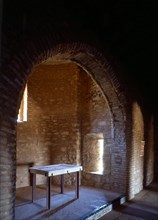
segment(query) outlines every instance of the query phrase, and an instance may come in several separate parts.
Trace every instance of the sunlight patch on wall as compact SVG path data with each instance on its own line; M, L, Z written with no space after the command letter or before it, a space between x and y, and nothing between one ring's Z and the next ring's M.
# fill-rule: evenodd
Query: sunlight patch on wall
M27 120L27 106L28 108L27 103L27 85L26 85L23 95L23 97L21 101L19 112L17 120L18 124L20 122L26 122Z
M89 173L98 174L103 174L104 169L103 168L103 164L104 146L104 138L102 133L90 133L85 136L84 142L83 159L84 171Z

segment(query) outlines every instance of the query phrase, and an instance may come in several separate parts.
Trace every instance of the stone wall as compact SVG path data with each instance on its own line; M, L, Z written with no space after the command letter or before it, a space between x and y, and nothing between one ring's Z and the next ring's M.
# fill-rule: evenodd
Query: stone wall
M83 69L72 63L67 64L49 65L40 65L35 68L31 74L27 82L28 92L28 121L23 123L18 123L17 136L17 179L16 186L21 187L30 185L30 176L28 172L29 166L53 164L59 163L82 164L83 166L82 178L81 180L82 184L108 189L112 189L118 191L119 183L115 184L113 174L118 175L120 168L124 165L124 154L120 155L119 150L112 155L114 148L114 127L112 114L106 98L103 92L97 83ZM37 175L37 184L41 184L45 183L45 177ZM74 177L72 174L70 179L66 177L65 184L72 184L74 181ZM102 155L100 157L100 150L99 141L102 141L103 149ZM53 178L54 183L59 183L58 177ZM119 169L114 170L115 164L120 167Z
M134 134L131 129L132 121L130 120L131 114L130 108L132 103L131 96L127 92L128 109L125 97L125 92L118 81L113 69L107 60L105 59L106 55L101 54L93 48L86 44L72 42L66 43L61 40L57 41L56 35L54 33L53 37L44 37L41 39L38 35L36 41L25 42L20 48L19 41L14 50L8 46L15 45L12 37L9 35L12 43L8 45L7 40L4 49L4 53L7 58L3 57L3 64L5 64L1 75L0 76L0 101L1 105L0 112L1 123L0 124L0 170L1 176L0 181L1 185L0 192L1 198L0 213L1 219L12 219L14 215L15 197L15 184L16 162L23 170L26 174L27 167L32 165L32 162L22 161L16 161L15 155L16 151L16 121L17 113L23 89L33 67L46 61L52 62L56 59L61 59L72 60L77 63L86 70L89 74L98 84L107 98L112 117L113 126L112 131L112 136L115 138L106 138L106 142L108 139L109 155L111 155L111 163L109 163L111 167L111 173L104 178L100 175L93 175L90 173L86 174L86 183L90 182L94 179L93 185L97 186L96 182L101 186L108 189L109 183L112 190L122 193L129 193L129 188L133 193L135 186L135 178L131 179L127 189L126 181L128 181L132 172L129 165L126 169L126 164L128 164L129 159L133 158L133 151L129 153L128 149L131 149L131 140ZM78 96L79 103L77 111L78 112L82 103ZM36 110L37 116L40 111L40 107ZM80 117L77 120L77 125L81 118L78 113L76 114ZM154 130L154 141L156 141L156 134ZM153 140L148 143L149 148ZM78 161L80 160L80 156L76 156ZM81 95L78 89L77 96ZM29 185L29 174L28 176L27 182ZM155 163L155 169L157 169L156 161ZM48 122L51 119L45 118ZM39 153L39 157L41 158L41 153ZM22 180L18 180L20 184ZM20 170L17 173L19 176Z
M70 64L62 65L40 65L35 68L28 80L27 86L28 88L28 122L18 123L17 136L17 179L16 186L21 187L30 185L30 180L31 178L28 172L29 166L53 164L59 163L82 164L84 168L82 174L82 184L87 185L91 185L99 187L110 188L111 178L111 153L113 133L112 120L109 107L105 97L101 90L94 80L84 71L76 65L72 63ZM103 139L103 153L102 158L99 159L100 156L98 140ZM45 183L45 179L43 176L37 175L37 184ZM66 177L66 183L70 184L74 181L74 177L72 174L70 179ZM53 182L58 183L58 177L55 177ZM98 172L98 167L101 166L102 172Z
M133 103L132 114L132 143L131 147L132 153L129 159L131 162L130 171L129 171L131 176L130 189L131 189L130 193L130 197L132 198L139 192L143 189L143 183L144 163L144 144L145 146L144 139L144 121L141 109L138 103Z
M72 64L70 65L51 66L53 65L41 65L34 69L34 70L28 81L28 122L18 123L17 134L17 187L25 186L30 184L29 179L28 168L30 164L37 165L43 165L61 163L80 163L79 151L80 147L80 135L77 117L77 83L78 77L77 66ZM44 183L44 178L37 174L37 184Z
M78 5L70 3L61 0L51 4L42 4L41 7L33 7L32 2L23 4L24 2L16 4L12 1L5 1L2 13L0 39L0 43L2 46L2 55L0 61L3 66L0 73L0 175L0 218L5 220L14 218L15 195L16 153L16 119L22 93L25 84L33 67L48 59L51 60L57 59L72 60L76 62L94 77L99 84L107 98L112 114L114 140L106 137L107 145L110 152L106 155L111 155L111 164L106 157L107 165L111 166L111 174L106 176L104 180L104 186L111 181L111 185L112 189L129 194L129 191L135 192L135 178L132 178L133 168L133 164L129 163L133 161L133 154L138 150L133 151L133 146L140 145L141 138L134 137L138 133L132 131L133 124L131 118L132 100L143 102L151 115L153 110L157 116L155 102L156 80L151 90L146 88L150 88L151 67L145 52L148 39L145 39L144 31L146 32L146 12L143 4L135 6L135 2L132 6L128 4L115 3L110 1L105 5L104 0L100 4L88 1L83 5L78 2ZM147 175L147 184L151 181L152 175L153 155L151 149L154 145L154 174L155 180L158 180L158 150L157 125L157 119L154 123L154 136L151 132L148 142L145 138L146 148L146 155L151 155L145 159ZM50 158L42 158L42 155L48 153L49 145L49 137L50 129L45 128L48 133L46 144L42 149L43 136L39 139L40 151L38 154L41 162L48 163ZM27 167L32 165L32 158L29 163L24 156L26 152L23 146L23 159L17 160L18 170L21 166L27 177ZM25 135L19 133L19 129L26 131L26 124L18 124L18 131L19 138L18 145L25 146ZM45 133L41 128L42 124L39 131L38 129L32 131L36 139ZM31 150L32 145L38 145L37 141L32 143L32 135L28 128L30 138L28 148ZM36 114L43 115L39 106L34 103ZM98 183L102 176L95 175ZM86 174L90 182L92 174ZM18 184L23 184L23 180L18 179ZM142 92L141 90L142 82L145 86ZM29 175L25 181L29 184ZM51 121L47 116L45 121ZM137 9L134 14L132 8ZM149 132L148 126L145 133ZM17 175L21 175L19 169ZM77 161L81 160L78 155ZM135 145L131 140L135 140ZM17 157L19 154L17 147ZM37 154L37 149L33 149ZM28 151L27 156L32 151ZM128 187L125 182L129 182ZM139 125L135 127L138 130ZM32 127L35 127L32 122ZM152 105L150 105L152 98Z
M154 145L156 142L154 135L154 120L153 116L151 117L149 117L148 120L145 120L145 137L146 141L145 145L144 160L144 185L145 187L149 185L152 181L157 181L155 180L154 179L154 164L158 163L154 157L156 154L156 149L154 152ZM156 171L155 174L157 173Z
M114 180L116 175L124 168L125 160L125 149L118 148L116 136L114 125L115 118L111 111L105 95L99 86L90 75L89 75L81 68L73 63L65 64L47 65L41 64L33 70L27 82L28 90L28 122L18 123L17 132L17 176L16 187L21 187L30 185L30 176L28 170L29 166L39 165L43 165L60 163L83 164L83 169L81 183L86 185L108 189L117 191L118 183L116 184ZM145 145L148 150L148 155L146 158L147 183L150 183L153 178L153 168L151 163L153 163L152 149L147 147L147 143L144 143L144 121L140 106L134 102L132 116L131 155L129 155L130 167L129 173L130 179L130 194L131 198L143 188L144 168L144 154L141 156L141 145ZM70 184L74 183L74 176L72 173L71 177L66 177L65 183ZM45 177L37 175L37 184L41 184L45 183ZM102 157L100 160L99 141L103 140L103 152ZM151 133L148 138L148 144L152 142L152 124L149 124ZM58 177L54 177L54 184L59 182ZM99 170L99 162L101 162L101 170ZM117 123L119 124L120 118L117 118ZM125 181L123 176L120 181Z
M81 100L80 100L82 108L82 128L81 132L82 140L82 160L84 167L84 172L82 176L82 183L88 185L105 188L110 188L111 178L110 180L111 172L111 150L112 146L113 130L112 117L109 106L107 102L106 98L97 84L87 75L83 75L83 76L80 82L82 89ZM99 140L103 140L103 155L100 155ZM101 163L100 165L103 166L101 171L97 170L99 169L99 163ZM102 156L101 160L98 159ZM82 82L86 82L86 85Z

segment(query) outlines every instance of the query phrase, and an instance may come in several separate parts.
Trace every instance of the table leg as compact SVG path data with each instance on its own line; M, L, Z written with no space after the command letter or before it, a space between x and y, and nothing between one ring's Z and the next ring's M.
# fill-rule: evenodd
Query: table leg
M64 175L65 174L61 175L61 194L65 193L64 192Z
M50 209L51 205L51 177L47 177L47 198L46 196L47 202L46 200L47 205L47 209Z
M36 199L36 175L34 172L32 175L32 201L33 203Z
M77 172L76 175L76 198L79 198L79 172Z

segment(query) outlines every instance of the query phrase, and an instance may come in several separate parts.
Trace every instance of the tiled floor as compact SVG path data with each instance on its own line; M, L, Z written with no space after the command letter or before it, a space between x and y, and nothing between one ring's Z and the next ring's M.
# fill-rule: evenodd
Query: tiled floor
M79 199L75 199L75 189L71 187L65 187L65 191L63 195L58 192L60 191L59 187L53 186L52 188L51 205L51 209L49 210L46 209L46 192L45 187L46 186L42 185L37 187L37 200L35 203L31 203L31 187L26 187L17 189L16 194L15 220L38 220L36 219L44 220L48 219L49 220L78 220L85 219L92 213L109 203L115 199L120 198L121 194L104 190L88 187L80 186L80 195Z

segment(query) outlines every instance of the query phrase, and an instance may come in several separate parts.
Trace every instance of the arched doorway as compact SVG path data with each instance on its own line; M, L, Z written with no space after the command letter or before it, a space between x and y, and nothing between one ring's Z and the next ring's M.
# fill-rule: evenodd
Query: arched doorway
M115 75L111 67L103 56L99 52L87 45L79 43L66 43L62 44L56 43L52 44L48 39L45 41L35 42L26 47L22 53L13 58L1 79L4 85L2 89L1 96L4 105L1 111L2 118L1 123L2 148L1 152L5 155L5 161L1 161L2 180L2 184L6 185L3 176L7 174L8 185L4 187L10 197L6 197L5 193L2 193L3 201L2 207L5 207L4 218L15 215L14 214L15 184L16 172L16 127L17 123L16 121L21 99L26 82L33 68L42 63L50 64L53 62L67 60L75 63L87 72L100 88L108 103L112 118L112 126L107 143L110 150L111 160L111 171L109 176L109 185L115 190L122 193L126 193L126 157L123 155L126 155L125 124L125 113L124 104L119 97L123 96L119 90L119 84ZM5 88L9 90L6 92ZM105 179L103 179L103 185Z

